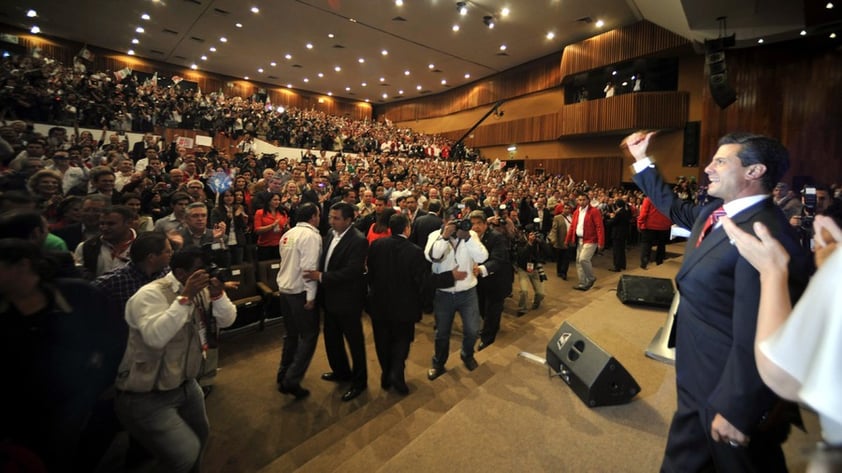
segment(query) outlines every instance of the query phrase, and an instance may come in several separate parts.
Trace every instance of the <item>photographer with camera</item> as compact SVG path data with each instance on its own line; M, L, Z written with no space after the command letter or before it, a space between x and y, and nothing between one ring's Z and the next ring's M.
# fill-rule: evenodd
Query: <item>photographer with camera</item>
M516 263L518 284L520 289L517 315L521 316L527 312L528 289L531 284L534 294L532 309L538 309L545 296L543 282L548 279L543 266L550 253L550 249L543 236L537 228L536 223L526 225L517 241Z
M790 218L790 223L797 231L803 248L813 251L813 223L816 215L823 215L832 202L828 187L821 185L805 185L801 192L801 198L802 206L799 214Z
M489 255L476 233L471 230L472 225L470 220L461 218L460 209L454 207L447 211L444 226L429 235L424 252L426 257L432 264L433 273L438 274L456 269L468 272L468 277L463 280L456 281L452 287L436 289L433 303L435 319L435 351L432 361L432 367L428 371L428 380L434 380L446 372L445 366L449 353L449 346L452 324L457 310L462 318L463 334L461 358L468 370L472 371L479 366L474 357L474 346L478 337L480 321L477 291L477 279L473 271L474 266L485 262Z

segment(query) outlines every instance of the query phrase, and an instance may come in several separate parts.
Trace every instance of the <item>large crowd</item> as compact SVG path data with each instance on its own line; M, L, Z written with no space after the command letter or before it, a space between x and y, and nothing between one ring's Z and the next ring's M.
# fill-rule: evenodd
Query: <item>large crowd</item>
M207 436L207 418L186 418L191 433L153 439L151 422L135 410L143 401L128 394L168 392L191 381L178 402L203 408L200 389L210 390L215 366L218 327L230 326L236 317L222 282L208 272L210 261L221 267L281 259L278 282L288 334L277 378L279 391L301 400L310 393L299 384L315 348L312 329L301 316L314 309L316 291L335 295L326 299L347 301L342 285L364 280L366 258L352 259L337 242L350 231L368 251L369 264L386 288L404 276L376 263L391 237L405 236L412 248L393 243L419 271L409 282L437 288L417 300L419 310L433 311L437 323L436 346L428 379L433 380L445 373L451 324L457 310L463 320L462 362L469 371L477 367L474 344L480 351L495 342L504 297L514 294L520 316L541 306L549 267L566 282L571 263L577 268L574 289L587 292L596 281L589 261L597 251L612 250L614 272L627 270L626 247L642 243L640 267L663 262L670 222L637 187L607 187L571 176L538 174L485 161L453 159L446 141L383 123L332 116L317 111L269 109L264 102L139 81L32 57L11 57L2 61L2 116L9 119L0 129L0 287L5 312L15 316L13 330L4 332L4 354L32 362L16 372L30 387L3 396L4 406L56 405L55 414L41 412L41 423L16 415L3 428L3 436L33 449L49 465L92 466L103 453L86 435L97 417L86 418L100 394L117 379L116 411L125 427L160 461L193 466ZM352 324L322 296L326 344L349 342L352 358L327 351L332 371L321 376L324 380L353 383L342 399L349 401L365 390L365 353L354 352L362 334L358 326L363 300ZM374 324L382 387L407 394L402 365L408 351L407 328ZM81 355L68 339L56 344L53 321L25 316L66 309L70 313L90 311L96 298L105 299L110 322L96 327L88 321L66 330L89 345ZM818 186L816 202L804 201L780 183L773 191L774 201L797 228L835 202L834 189ZM184 147L151 134L162 126L228 133L238 140L238 152ZM179 340L184 369L158 364L158 379L132 360L155 356ZM692 178L681 178L672 190L675 199L690 206L705 205L710 197ZM254 137L307 151L293 158L254 153ZM32 121L54 125L45 137L33 131ZM394 344L402 355L392 360L380 344ZM146 131L141 141L127 142L125 131ZM103 129L100 136L78 131L79 125ZM86 363L84 353L97 353L100 363ZM350 281L336 265L353 267ZM195 335L200 343L191 349L188 340ZM45 433L65 435L60 443ZM68 354L57 364L52 354ZM194 316L202 321L189 330Z

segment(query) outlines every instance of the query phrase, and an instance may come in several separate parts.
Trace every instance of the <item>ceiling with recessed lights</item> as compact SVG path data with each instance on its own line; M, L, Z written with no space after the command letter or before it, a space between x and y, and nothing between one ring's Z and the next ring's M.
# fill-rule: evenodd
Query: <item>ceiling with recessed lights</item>
M717 37L718 17L727 15L729 32L737 32L740 41L804 28L803 0L765 0L762 10L754 0L372 0L68 0L15 0L0 7L0 22L28 29L37 25L42 34L65 38L146 58L283 87L289 87L356 100L380 103L436 94L561 50L566 45L644 18L695 41ZM26 16L31 8L38 16Z

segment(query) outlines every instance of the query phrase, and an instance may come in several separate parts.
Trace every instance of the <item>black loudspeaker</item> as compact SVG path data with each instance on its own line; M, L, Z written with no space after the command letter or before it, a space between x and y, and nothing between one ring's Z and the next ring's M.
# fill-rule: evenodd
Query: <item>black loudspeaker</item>
M669 308L671 306L673 299L675 293L672 280L664 278L656 278L627 275L623 275L618 282L617 291L617 296L623 304L629 304L646 305Z
M628 403L640 390L640 386L622 365L612 356L568 322L564 322L548 344L546 355L547 364L568 384L576 395L589 407L623 404Z
M728 82L727 69L724 49L735 44L734 34L730 36L713 40L705 40L706 60L706 65L708 70L709 80L709 88L714 102L722 109L726 108L736 101L736 91L732 88Z
M687 122L685 126L684 135L684 142L682 160L682 165L685 167L698 167L699 155L700 122Z

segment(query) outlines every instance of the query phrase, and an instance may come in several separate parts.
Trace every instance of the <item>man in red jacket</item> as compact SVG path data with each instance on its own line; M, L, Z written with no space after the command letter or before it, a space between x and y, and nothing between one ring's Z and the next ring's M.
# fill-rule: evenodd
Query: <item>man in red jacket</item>
M658 211L658 210L647 196L641 206L638 221L638 227L641 231L641 254L640 267L645 270L650 260L652 243L657 245L655 257L655 261L657 265L662 264L665 257L665 246L669 238L669 231L672 224L670 219Z
M573 289L584 291L589 290L593 285L596 279L593 273L591 260L597 249L603 250L605 242L605 234L602 216L598 208L591 206L587 195L581 194L576 198L577 208L573 214L573 218L566 237L565 242L568 246L575 244L577 249L576 256L576 265L579 282Z

